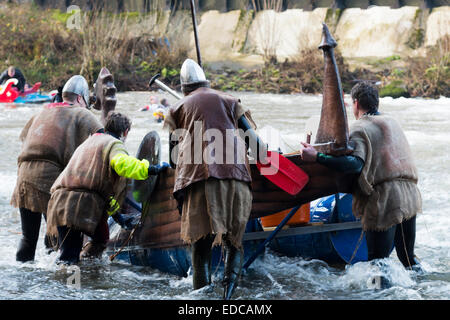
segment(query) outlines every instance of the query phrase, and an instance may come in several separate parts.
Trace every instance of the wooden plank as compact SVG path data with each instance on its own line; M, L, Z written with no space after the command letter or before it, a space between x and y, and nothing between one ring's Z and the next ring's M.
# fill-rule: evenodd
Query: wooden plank
M152 203L162 202L165 201L169 200L174 199L173 194L173 185L170 187L165 189L159 188L155 188L155 190L151 195L148 201L149 201Z
M144 223L146 228L150 228L159 226L171 223L177 221L181 220L181 217L177 208L174 210L157 214L151 214L147 215L145 220Z
M138 235L139 242L143 242L142 243L150 241L151 242L156 242L160 239L167 236L171 234L179 234L181 227L181 220L180 220L167 224L150 228L146 227L141 229Z
M173 211L177 209L177 202L174 198L169 200L160 202L152 202L150 199L150 203L148 207L148 213L145 214L147 214L154 215Z
M311 226L306 226L293 228L283 229L276 235L276 238L281 237L309 234L327 232L355 229L361 228L361 221L353 221L355 222L334 223L330 224L326 224ZM273 231L261 231L257 232L245 233L243 237L243 241L256 240L263 240L267 238Z

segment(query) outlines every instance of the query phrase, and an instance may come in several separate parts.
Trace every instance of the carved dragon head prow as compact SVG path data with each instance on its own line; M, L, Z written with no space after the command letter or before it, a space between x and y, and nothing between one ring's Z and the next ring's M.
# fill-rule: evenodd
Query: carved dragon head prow
M104 125L106 117L109 112L115 110L115 108L117 101L116 95L117 89L114 84L114 80L113 76L107 68L103 67L100 72L95 84L94 85L94 99L95 101L93 105L94 108L102 111L102 121Z
M352 149L349 145L349 133L347 116L343 96L343 92L339 73L334 54L334 49L337 45L336 41L332 36L327 26L323 22L322 39L319 49L323 50L324 56L323 100L320 120L315 142L317 150L324 153L337 156L351 153Z

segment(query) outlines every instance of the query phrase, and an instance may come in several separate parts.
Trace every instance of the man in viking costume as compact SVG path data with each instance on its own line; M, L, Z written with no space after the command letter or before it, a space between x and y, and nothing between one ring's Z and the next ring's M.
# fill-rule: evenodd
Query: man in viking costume
M193 288L198 289L211 283L211 249L216 245L224 244L225 266L223 282L224 288L224 297L231 294L239 278L242 260L242 239L252 206L251 177L245 141L237 133L239 119L246 117L252 124L250 114L244 110L239 99L227 94L211 89L203 70L195 61L188 59L182 65L180 76L183 94L186 96L169 109L165 119L165 125L170 131L170 155L171 165L176 167L174 191L175 198L179 201L182 214L181 239L192 246Z
M150 166L147 159L140 160L129 155L125 148L124 143L131 127L131 122L127 116L111 111L106 118L105 133L97 133L93 135L77 148L67 166L54 183L51 189L51 196L48 206L47 233L58 237L60 252L59 260L64 263L71 264L77 263L81 257L100 257L109 239L108 217L119 215L118 211L125 198L127 182L127 178L139 180L145 180L150 175L156 175L170 166L166 162L161 165ZM83 234L88 235L92 240L88 242L82 252Z
M378 112L379 98L377 88L368 82L361 82L352 87L353 113L357 120L350 129L350 142L354 148L353 153L348 156L334 157L317 152L311 145L303 142L302 155L303 160L312 162L316 161L328 167L348 173L355 173L359 175L352 192L353 198L352 210L355 216L361 218L362 226L366 236L369 260L380 259L388 257L394 244L399 259L405 267L420 270L414 254L414 250L416 227L416 214L422 210L421 194L417 186L418 174L412 155L409 144L400 126L396 120Z
M63 87L62 94L63 102L46 105L42 111L32 117L25 126L20 135L20 139L23 143L18 160L18 178L12 197L11 203L14 207L18 207L20 211L22 231L22 237L16 255L16 260L22 262L34 260L35 253L41 221L41 216L46 214L48 202L50 198L50 188L69 161L75 149L93 133L103 130L103 126L96 118L92 112L88 110L89 94L88 83L82 76L77 75L70 78ZM46 247L50 248L55 244L50 244L49 238L45 238Z

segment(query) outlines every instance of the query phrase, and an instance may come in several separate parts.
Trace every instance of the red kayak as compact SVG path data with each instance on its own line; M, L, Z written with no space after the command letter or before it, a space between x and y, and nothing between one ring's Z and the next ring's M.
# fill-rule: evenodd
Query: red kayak
M39 91L42 82L37 82L32 87L28 89L23 92L19 92L16 87L11 87L17 83L17 79L12 78L6 81L5 84L0 86L0 103L18 103L22 104L24 103L28 104L33 103L41 103L50 102L57 91L55 90L47 94L40 94Z
M18 84L18 80L14 78L7 80L4 84L0 86L0 103L7 103L14 102L14 99L15 101L18 96L19 98L20 92L15 88L11 86Z

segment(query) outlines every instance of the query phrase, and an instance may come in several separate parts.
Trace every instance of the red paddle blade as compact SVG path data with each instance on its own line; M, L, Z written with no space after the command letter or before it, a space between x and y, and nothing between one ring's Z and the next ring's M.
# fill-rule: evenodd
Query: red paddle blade
M302 190L309 180L308 175L304 171L289 160L275 151L268 151L266 161L269 163L263 164L258 162L256 165L261 174L273 183L285 191L292 195L296 195Z

